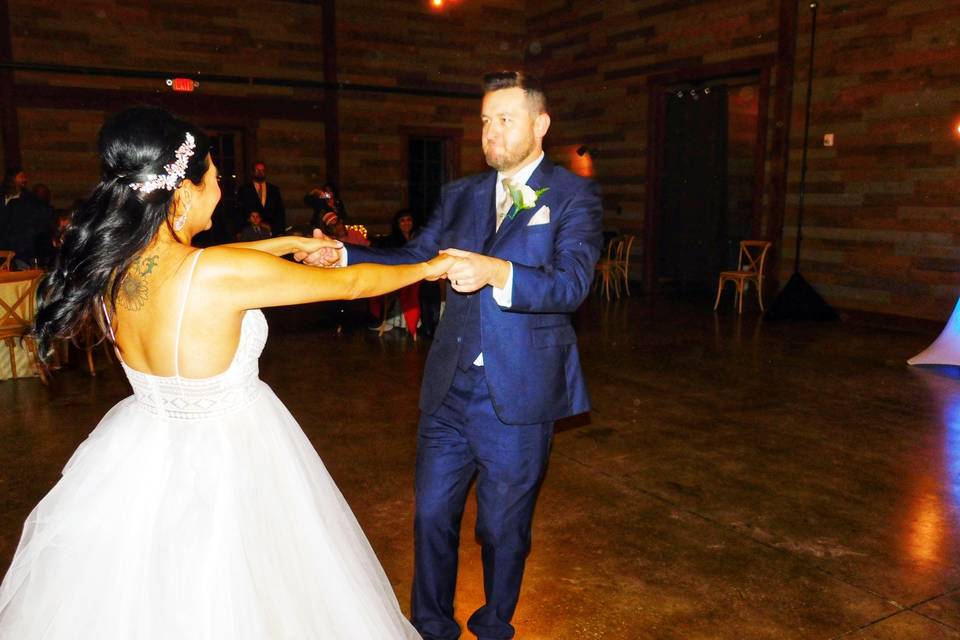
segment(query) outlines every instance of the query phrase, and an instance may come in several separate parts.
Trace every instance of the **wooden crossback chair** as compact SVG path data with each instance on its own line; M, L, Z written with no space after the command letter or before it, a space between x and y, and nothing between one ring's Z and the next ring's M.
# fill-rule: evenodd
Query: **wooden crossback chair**
M85 352L88 370L91 376L96 376L96 369L94 361L94 353L95 349L98 345L102 345L104 353L108 362L112 365L113 361L111 354L114 345L106 337L101 335L101 331L93 319L88 319L81 330L79 335L80 339L80 346Z
M624 289L627 296L630 296L629 283L629 271L630 255L632 250L632 246L635 239L635 235L626 235L617 249L614 266L616 273L616 278L618 282L622 277Z
M600 259L595 268L595 272L594 289L599 291L610 301L610 290L612 283L617 299L620 295L619 288L619 275L618 258L622 255L623 247L623 241L620 239L614 239L609 242L607 249L606 257Z
M36 275L29 279L29 286L25 287L19 297L12 304L0 299L0 338L7 346L9 354L12 378L17 378L16 360L15 353L16 341L20 340L30 354L39 373L42 383L48 384L46 372L38 357L36 341L31 334L32 328L32 320L35 310L35 294L41 275Z
M740 248L738 260L738 266L736 271L724 271L720 273L714 310L717 310L725 282L734 282L735 288L735 303L738 313L742 313L744 289L748 283L753 282L756 287L761 311L765 311L763 301L763 281L765 276L766 258L772 243L764 240L745 240L740 242Z
M0 250L0 271L11 271L14 256L16 255L14 251L8 250Z
M93 354L100 345L109 364L113 364L114 360L111 354L113 347L111 342L103 338L94 320L88 319L72 339L56 340L53 345L53 368L58 368L69 364L71 347L75 347L84 353L88 371L91 376L96 376L97 372Z

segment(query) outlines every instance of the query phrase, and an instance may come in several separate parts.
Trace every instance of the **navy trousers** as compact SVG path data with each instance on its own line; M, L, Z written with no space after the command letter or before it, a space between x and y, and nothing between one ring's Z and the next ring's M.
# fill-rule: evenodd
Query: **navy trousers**
M518 600L526 558L531 546L531 523L537 495L547 462L553 434L553 422L533 425L510 425L502 423L494 413L483 368L471 366L466 372L458 368L451 388L437 413L420 417L416 466L415 563L412 598L412 622L425 640L456 640L462 631L453 616L454 594L457 576L460 527L470 481L476 475L478 510L476 534L482 546L485 604L470 616L467 627L482 640L508 640L515 635L511 620Z

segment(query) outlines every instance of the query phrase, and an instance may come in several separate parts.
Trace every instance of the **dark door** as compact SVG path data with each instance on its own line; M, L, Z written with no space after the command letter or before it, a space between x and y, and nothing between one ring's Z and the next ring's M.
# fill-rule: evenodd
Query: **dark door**
M710 288L723 261L725 240L727 159L726 155L727 121L726 88L722 85L708 87L672 88L666 98L660 218L656 255L656 276L660 289L700 290Z
M448 139L437 137L410 137L408 145L408 185L409 207L423 224L432 212L439 198L442 186L449 179L447 151L449 144Z

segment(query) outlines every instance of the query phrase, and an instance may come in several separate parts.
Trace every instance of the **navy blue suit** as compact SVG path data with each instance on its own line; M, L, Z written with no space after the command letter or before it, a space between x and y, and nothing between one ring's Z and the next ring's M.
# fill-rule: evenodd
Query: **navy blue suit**
M508 260L513 264L512 305L500 308L489 285L472 294L460 294L448 286L446 306L427 359L421 393L416 487L415 566L412 606L414 624L426 640L454 640L461 632L452 615L460 523L470 479L477 475L478 514L477 535L482 545L486 602L467 622L473 632L484 640L513 638L512 617L519 594L536 496L547 462L555 420L590 410L586 386L582 375L571 316L588 294L602 240L600 196L597 185L543 159L526 184L535 189L548 187L533 208L518 213L495 230L495 170L447 184L433 216L415 239L399 250L348 246L348 262L406 263L428 260L445 248L457 248ZM550 208L549 223L531 226L527 224L543 205ZM471 365L482 351L484 367Z

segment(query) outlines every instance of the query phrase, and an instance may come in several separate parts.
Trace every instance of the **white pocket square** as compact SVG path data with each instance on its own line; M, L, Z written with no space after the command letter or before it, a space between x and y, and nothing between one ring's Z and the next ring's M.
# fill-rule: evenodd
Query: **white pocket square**
M550 222L550 210L548 206L544 205L531 217L526 226L532 226L546 224Z

